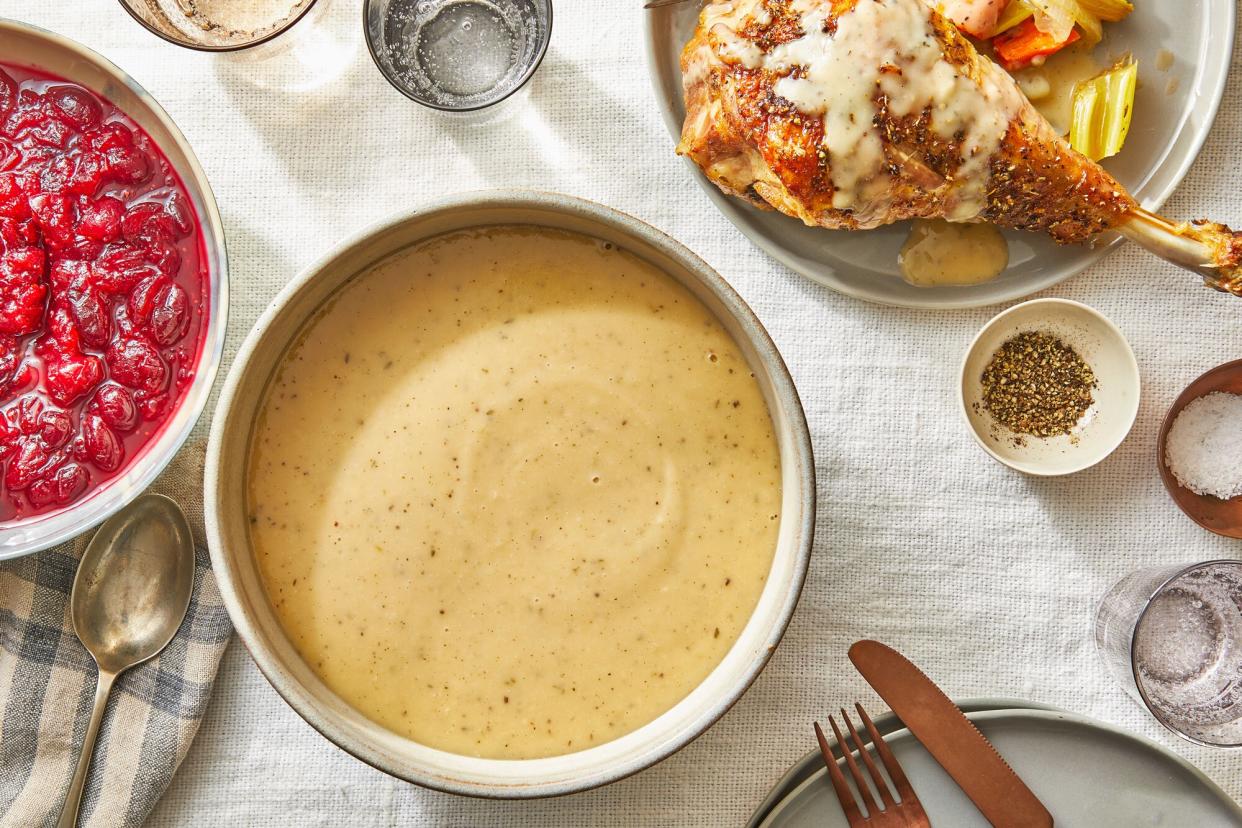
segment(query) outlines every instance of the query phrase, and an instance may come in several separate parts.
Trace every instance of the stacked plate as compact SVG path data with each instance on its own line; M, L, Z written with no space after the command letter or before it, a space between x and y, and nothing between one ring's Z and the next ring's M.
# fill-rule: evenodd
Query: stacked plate
M1165 748L1102 723L1051 707L1004 698L959 702L960 707L1052 813L1057 825L1127 828L1135 826L1242 826L1242 809L1192 765ZM749 828L848 828L817 750L802 758L776 785L747 824ZM988 828L988 823L947 774L891 712L874 721L910 780L933 825Z

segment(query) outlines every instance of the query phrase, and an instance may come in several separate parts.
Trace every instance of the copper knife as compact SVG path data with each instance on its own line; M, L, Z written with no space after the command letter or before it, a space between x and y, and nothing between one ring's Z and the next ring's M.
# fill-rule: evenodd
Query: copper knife
M966 794L990 823L997 828L1048 828L1054 824L1051 814L957 706L921 671L900 653L877 641L866 640L855 643L849 650L849 658L865 679Z

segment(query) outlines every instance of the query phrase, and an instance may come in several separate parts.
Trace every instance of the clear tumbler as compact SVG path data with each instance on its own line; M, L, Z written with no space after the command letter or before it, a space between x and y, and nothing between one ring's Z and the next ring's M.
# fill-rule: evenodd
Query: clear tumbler
M1157 567L1138 571L1117 582L1102 598L1096 618L1095 637L1102 659L1127 692L1169 729L1196 744L1219 747L1242 747L1242 561L1218 560L1188 566Z
M512 101L536 72L549 46L552 22L552 0L365 0L363 13L366 43L377 66L393 87L412 100L436 111L476 117L503 101Z

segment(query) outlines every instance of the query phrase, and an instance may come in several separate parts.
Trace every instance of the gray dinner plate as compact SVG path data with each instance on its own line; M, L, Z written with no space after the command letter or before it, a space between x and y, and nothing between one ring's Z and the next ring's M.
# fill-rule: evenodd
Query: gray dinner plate
M1242 826L1242 809L1196 768L1169 750L1104 723L1059 710L1027 709L969 711L971 719L1050 811L1057 826L1092 828L1141 828L1145 826L1207 826L1223 828ZM989 828L986 820L908 730L898 729L885 736L935 828ZM757 824L761 828L846 828L847 823L822 765L774 804Z
M1105 60L1130 52L1138 61L1140 77L1133 124L1124 151L1104 164L1148 209L1158 209L1181 181L1197 155L1214 120L1228 76L1234 39L1235 0L1143 0L1125 21L1105 25L1105 38L1096 51ZM974 307L1015 300L1063 281L1106 255L1121 241L1112 235L1091 245L1059 246L1041 234L1006 231L1010 255L1009 269L992 281L974 286L915 287L900 279L897 259L909 227L904 223L869 231L835 231L809 227L783 214L755 209L739 199L725 195L687 160L690 171L716 205L742 233L775 258L801 274L848 295L883 304L931 308ZM647 55L657 100L674 142L680 134L684 113L679 62L680 51L694 29L700 3L688 2L651 10L644 15ZM1225 222L1239 217L1215 216Z
M804 781L823 769L821 754L817 749L809 751L774 784L769 793L756 809L746 824L746 828L756 828L761 825L771 811ZM967 714L986 710L1019 709L1060 710L1053 706L1037 702L1001 697L976 697L955 702L960 709ZM893 712L887 712L873 718L873 722L881 734L886 735L905 727Z

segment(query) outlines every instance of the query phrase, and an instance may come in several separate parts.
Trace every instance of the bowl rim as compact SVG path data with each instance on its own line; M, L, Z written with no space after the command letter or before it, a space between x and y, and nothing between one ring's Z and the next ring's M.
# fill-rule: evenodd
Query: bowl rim
M996 295L957 298L951 294L932 294L940 289L925 289L928 296L908 299L883 295L868 282L853 283L839 277L834 269L803 262L797 253L756 225L754 220L766 215L741 199L725 194L703 174L691 159L682 158L693 178L719 212L751 243L785 267L816 284L850 298L884 306L946 311L989 306L1020 300L1063 283L1115 252L1124 240L1115 234L1105 235L1097 246L1083 249L1083 255L1058 275L1017 283ZM1193 82L1188 84L1198 101L1180 117L1183 124L1196 122L1181 158L1169 170L1167 181L1151 193L1133 193L1145 208L1159 210L1180 185L1199 156L1214 127L1228 83L1233 61L1238 12L1236 2L1230 0L1213 9L1213 20L1204 23L1207 30L1219 33L1220 47L1211 52L1212 61L1197 64ZM645 14L642 25L644 64L660 116L675 143L679 138L682 126L676 116L677 101L669 102L658 67L662 33L655 20L676 5L653 9ZM1161 149L1156 165L1144 186L1161 172L1177 142L1176 138ZM1198 93L1204 86L1211 92L1205 96Z
M88 532L141 495L166 468L188 440L206 408L222 361L228 322L230 276L225 233L215 196L207 177L190 144L160 103L133 77L94 50L60 34L17 20L0 16L0 32L8 31L42 40L97 68L132 93L143 104L151 118L165 130L174 148L184 157L185 165L172 165L197 214L208 273L207 313L194 377L175 409L161 425L156 438L144 444L141 453L122 473L109 479L77 503L38 519L0 528L0 561L18 558L56 546ZM45 522L49 530L6 548L3 543L6 533L21 531L29 533ZM99 96L112 102L104 93L88 84L82 84ZM142 127L132 112L124 113ZM25 65L19 58L14 63Z
M1219 536L1236 540L1241 539L1239 535L1222 531L1206 523L1197 515L1188 510L1177 495L1176 490L1183 488L1165 462L1167 438L1176 417L1194 400L1211 393L1218 389L1206 390L1190 396L1190 389L1214 374L1235 371L1242 373L1242 359L1235 359L1220 364L1205 371L1187 384L1169 406L1163 418L1156 438L1155 455L1158 473L1168 496L1182 513L1199 527Z
M1101 312L1081 302L1055 297L1046 297L1021 302L1000 312L982 326L969 343L960 362L957 389L958 404L963 423L977 444L995 460L1012 469L1036 477L1062 477L1081 472L1098 464L1110 456L1125 441L1137 419L1141 394L1141 377L1136 357L1132 347L1120 328ZM999 454L981 437L970 418L964 388L967 378L967 365L976 352L983 337L1006 318L1021 309L1038 305L1071 307L1085 312L1101 324L1122 346L1134 378L1135 400L1128 422L1113 444L1096 458L1087 460L1066 470L1052 471L1039 466L1009 459Z
M816 481L813 448L803 406L786 363L768 333L747 303L710 265L679 242L653 226L622 211L578 197L530 189L475 190L433 199L374 222L331 247L282 288L257 320L238 351L222 388L210 436L205 468L205 518L208 546L222 600L242 643L269 684L304 721L341 750L388 775L435 790L485 799L525 799L554 797L592 789L623 779L666 759L706 732L736 703L762 672L785 634L804 587L813 551L816 514ZM266 333L286 305L344 254L373 237L405 223L464 209L507 208L533 209L582 216L617 229L678 262L696 277L736 319L770 376L774 394L786 410L800 515L792 533L791 578L782 590L770 629L737 683L698 712L694 721L680 732L664 733L639 755L602 771L558 781L507 785L482 783L385 763L380 753L354 740L328 717L317 717L314 704L295 677L282 675L281 659L267 649L250 609L243 603L227 555L222 551L220 466L227 438L225 430L238 390ZM508 764L542 761L477 759L481 762ZM581 753L612 744L615 739ZM711 672L696 688L711 679Z

